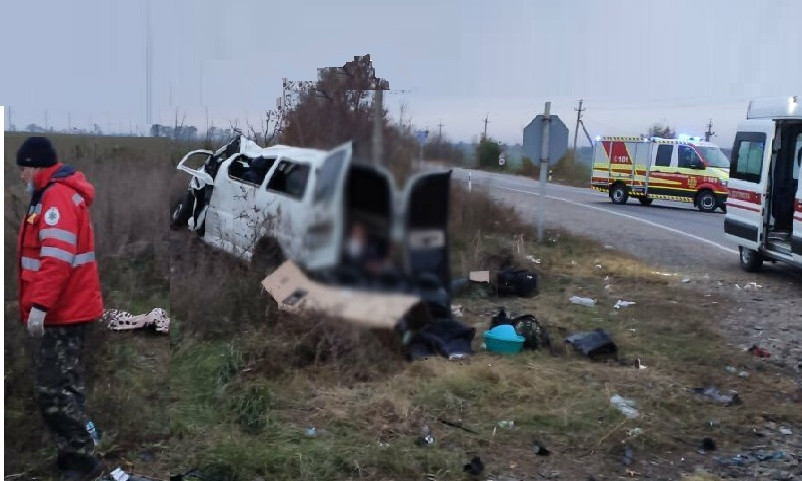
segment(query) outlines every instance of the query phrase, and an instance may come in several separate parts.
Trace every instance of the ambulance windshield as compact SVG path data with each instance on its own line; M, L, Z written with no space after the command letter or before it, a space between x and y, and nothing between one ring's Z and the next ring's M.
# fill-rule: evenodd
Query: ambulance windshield
M696 147L697 152L701 155L709 167L725 168L729 170L730 166L729 159L716 147Z

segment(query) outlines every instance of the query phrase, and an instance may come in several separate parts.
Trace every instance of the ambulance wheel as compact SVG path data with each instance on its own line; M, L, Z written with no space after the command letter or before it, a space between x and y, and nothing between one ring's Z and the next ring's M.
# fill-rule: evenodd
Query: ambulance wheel
M704 190L697 194L695 203L698 209L703 212L713 212L718 206L714 194L708 190Z
M652 198L644 197L638 197L638 199L641 205L648 206L649 206L652 204L653 200Z
M610 194L611 199L613 203L618 205L622 205L626 203L628 199L628 195L627 188L622 184L619 183L614 185L611 189Z
M262 238L256 244L253 250L250 265L252 270L256 271L260 275L269 275L283 263L285 259L283 252L278 242L275 238Z
M740 253L740 264L743 270L749 272L756 272L761 269L763 262L763 257L757 251L743 247L739 247Z

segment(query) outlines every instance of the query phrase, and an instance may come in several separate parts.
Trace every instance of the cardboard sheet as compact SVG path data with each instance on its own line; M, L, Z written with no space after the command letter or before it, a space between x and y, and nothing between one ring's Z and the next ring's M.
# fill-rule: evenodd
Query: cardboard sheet
M469 280L475 282L490 282L490 271L473 271L469 273Z
M337 286L324 285L309 279L296 264L289 260L262 281L262 285L277 302L280 309L297 314L306 313L312 314L319 313L341 318L344 320L363 327L392 329L409 310L421 302L420 298L411 295L373 292Z

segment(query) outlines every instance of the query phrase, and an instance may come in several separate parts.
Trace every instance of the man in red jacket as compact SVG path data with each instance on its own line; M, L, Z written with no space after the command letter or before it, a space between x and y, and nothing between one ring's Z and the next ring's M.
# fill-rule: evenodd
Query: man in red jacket
M35 397L46 424L55 436L58 448L58 464L62 480L92 480L103 471L103 464L94 452L94 427L86 413L84 386L80 374L81 357L87 326L102 316L103 308L89 208L94 199L94 188L81 173L69 166L57 162L56 152L45 137L31 137L24 142L16 156L22 180L33 197L20 229L17 264L19 270L18 287L21 320L31 335L36 338L35 359Z

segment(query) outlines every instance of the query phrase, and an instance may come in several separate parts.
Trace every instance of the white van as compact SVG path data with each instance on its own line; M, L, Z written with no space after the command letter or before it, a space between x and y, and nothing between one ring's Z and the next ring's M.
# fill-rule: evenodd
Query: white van
M795 96L790 98L772 102L751 102L747 111L747 119L739 125L733 146L729 185L729 193L724 229L727 237L738 243L740 251L740 262L743 269L753 271L760 269L764 260L781 261L802 267L802 194L799 183L800 167L802 160L802 110L799 106L799 98Z
M352 161L352 143L346 143L329 151L280 145L264 148L241 136L216 151L200 150L187 153L176 168L193 176L185 197L173 210L172 227L193 229L207 244L247 260L261 269L276 268L283 259L291 259L308 273L322 278L342 267L347 233L358 222L387 254L392 245L400 245L404 264L402 271L406 278L416 279L423 275L437 280L444 289L451 290L447 232L450 171L420 173L409 179L403 191L397 191L392 175L384 168ZM198 167L190 167L190 159L199 157L203 164Z

